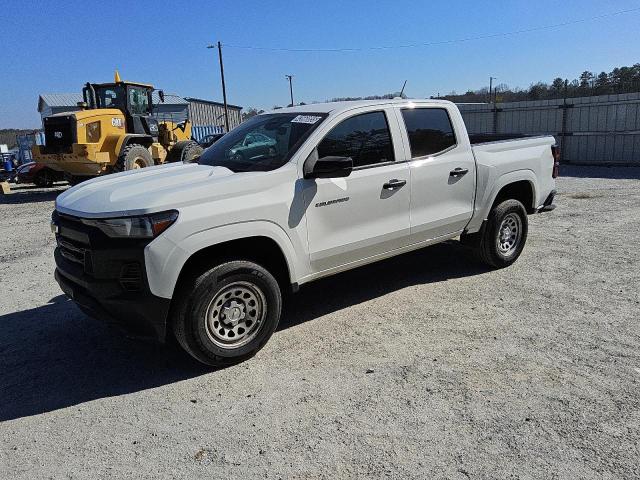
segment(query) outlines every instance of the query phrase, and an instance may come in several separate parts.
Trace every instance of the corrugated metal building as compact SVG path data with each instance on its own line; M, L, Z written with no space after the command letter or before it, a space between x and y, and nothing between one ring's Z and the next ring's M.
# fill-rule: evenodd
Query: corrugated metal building
M152 92L152 97L154 116L159 120L169 120L177 123L186 120L189 114L189 103L183 98L174 94L165 94L165 98L164 102L161 102L157 91Z
M84 101L81 93L47 93L39 95L38 106L38 111L42 118L55 114L60 113L80 110L76 103Z
M224 112L224 104L216 102L190 97L185 98L189 103L189 109L190 117L194 125L205 126L224 127L225 123ZM232 129L239 125L242 121L241 114L242 107L234 105L228 104L229 124L229 128Z
M59 113L77 111L81 109L76 104L83 101L82 93L54 93L52 94L40 94L38 104L38 111L42 118ZM165 94L165 101L161 102L157 91L153 91L152 98L154 106L154 116L161 120L164 119L179 122L188 118L189 108L189 103L183 98L174 94Z

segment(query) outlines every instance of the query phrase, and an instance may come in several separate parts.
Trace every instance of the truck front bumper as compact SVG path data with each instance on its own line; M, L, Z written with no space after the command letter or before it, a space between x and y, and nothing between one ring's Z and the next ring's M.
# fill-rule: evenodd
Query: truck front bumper
M91 229L66 217L58 217L57 247L54 254L56 265L55 278L64 293L77 304L84 313L91 317L105 322L122 330L129 336L164 342L166 335L167 321L171 300L153 295L149 289L144 260L144 245L103 238Z

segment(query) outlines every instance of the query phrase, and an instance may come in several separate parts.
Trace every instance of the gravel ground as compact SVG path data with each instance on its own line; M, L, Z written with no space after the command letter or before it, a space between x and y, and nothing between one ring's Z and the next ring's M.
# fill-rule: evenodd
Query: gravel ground
M47 225L55 196L64 188L46 191L22 187L0 199L0 478L349 478L584 478L615 479L640 478L640 309L638 243L640 232L640 169L565 168L554 213L530 217L530 238L517 264L502 271L486 271L456 241L442 244L308 285L289 300L281 328L254 360L213 373L197 365L175 347L162 347L130 341L87 318L61 295L52 275L54 240Z

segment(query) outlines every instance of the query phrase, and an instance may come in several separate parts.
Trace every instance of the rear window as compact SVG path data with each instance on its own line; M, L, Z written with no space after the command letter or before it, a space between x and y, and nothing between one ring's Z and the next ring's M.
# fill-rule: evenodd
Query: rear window
M412 158L416 158L434 154L456 145L456 140L455 135L447 110L440 108L415 108L413 109L403 109L402 113L407 130L410 144Z

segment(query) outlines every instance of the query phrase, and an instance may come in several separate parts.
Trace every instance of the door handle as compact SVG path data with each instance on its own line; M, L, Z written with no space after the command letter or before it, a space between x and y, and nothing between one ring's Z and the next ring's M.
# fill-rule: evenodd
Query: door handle
M457 177L465 175L469 170L468 168L464 168L458 167L451 171L450 172L450 176L455 177Z
M394 190L403 186L408 182L405 180L391 179L383 185L383 188L387 190Z

